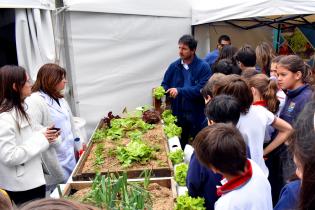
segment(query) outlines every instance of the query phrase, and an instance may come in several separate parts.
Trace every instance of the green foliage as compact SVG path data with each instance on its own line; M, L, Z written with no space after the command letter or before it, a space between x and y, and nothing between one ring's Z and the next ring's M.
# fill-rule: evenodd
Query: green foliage
M98 207L114 210L128 210L137 209L141 210L148 209L152 209L152 201L150 200L150 196L148 192L137 184L132 184L127 182L127 176L125 172L122 176L116 177L115 176L111 177L110 176L106 177L99 174L98 173L93 181L92 187L89 193L84 197L83 202L86 203L91 203Z
M177 126L177 125L172 123L164 126L164 131L167 137L170 138L174 137L175 136L180 136L182 132L182 128Z
M186 180L188 168L188 165L184 163L177 165L175 169L175 180L178 184L178 185L182 186L186 186Z
M95 160L94 161L94 165L96 170L98 170L100 166L104 163L104 145L100 143L101 144L97 144L96 149L94 153Z
M122 128L112 127L108 129L106 134L106 138L109 139L114 140L118 140L122 138L124 134L124 133Z
M159 100L164 96L166 92L164 88L161 86L157 87L154 89L154 90L153 94L155 98Z
M144 163L151 159L153 157L154 149L150 147L143 142L139 141L131 141L124 147L118 147L116 152L116 156L118 160L119 160L123 167L127 167L131 165L131 164L135 162Z
M206 208L204 206L205 202L204 198L196 197L198 198L193 198L189 196L187 192L185 193L187 194L177 197L176 202L175 210L206 210Z
M183 162L184 158L184 154L183 150L179 149L178 149L174 151L169 153L169 155L168 155L173 164L178 164Z
M307 41L304 36L299 30L300 29L295 29L293 35L291 36L286 36L286 38L288 41L288 43L292 50L296 53L301 52L304 48L307 43Z
M164 122L165 125L171 124L175 124L173 123L177 122L177 118L176 117L172 115L172 111L170 110L165 110L162 114L162 118Z
M106 139L107 133L106 129L97 129L94 134L92 138L92 141L95 142L100 142L105 139Z
M138 130L133 130L135 131L131 131L127 133L127 135L131 140L132 141L141 141L143 133L142 132Z

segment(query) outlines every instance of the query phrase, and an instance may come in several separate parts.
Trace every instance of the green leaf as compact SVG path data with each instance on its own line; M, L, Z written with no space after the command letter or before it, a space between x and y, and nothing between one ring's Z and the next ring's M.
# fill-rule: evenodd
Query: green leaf
M196 197L198 198L193 198L189 196L187 192L185 193L187 194L177 197L176 202L175 210L206 210L205 205L204 207L205 203L204 198Z
M178 149L174 151L169 153L169 155L168 155L170 159L174 165L177 164L182 163L184 159L184 154L183 150L179 149Z
M177 165L175 169L175 181L181 186L186 186L186 180L188 168L188 165L184 163Z
M165 89L161 86L157 87L156 87L153 92L154 97L159 100L164 96L166 92Z

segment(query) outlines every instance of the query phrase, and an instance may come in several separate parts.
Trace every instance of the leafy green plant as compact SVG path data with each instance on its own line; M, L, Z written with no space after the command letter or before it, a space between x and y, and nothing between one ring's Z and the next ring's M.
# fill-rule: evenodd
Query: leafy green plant
M168 155L173 164L178 164L183 162L184 158L184 154L183 150L179 149L178 149L174 151L169 153L169 155Z
M135 162L144 163L151 159L153 157L154 149L147 145L143 142L139 141L131 141L124 147L118 147L116 152L116 156L122 165L122 167L127 167L131 165L131 164Z
M96 149L94 153L95 160L94 161L94 165L96 170L98 170L100 166L104 163L104 145L100 143L101 144L97 144Z
M206 210L206 208L204 206L205 203L204 198L196 197L198 198L193 198L189 196L187 192L185 193L187 194L177 197L176 202L175 210Z
M178 185L182 186L186 186L186 180L188 168L188 165L184 163L177 165L175 169L175 180L178 184Z
M182 132L182 128L177 126L177 125L172 123L164 126L164 131L167 137L170 138L174 137L175 136L180 136Z
M144 189L147 189L150 183L150 179L152 174L152 170L145 170L141 172L140 177L144 177L144 181L143 183Z
M136 184L132 184L127 182L127 175L125 172L122 176L116 177L113 175L111 178L110 176L106 177L99 174L98 173L93 181L91 189L88 194L84 197L83 202L86 203L91 203L98 207L115 210L128 210L137 209L141 210L148 209L152 209L152 202L149 193L143 188Z
M154 97L159 100L164 96L166 92L165 89L161 86L157 87L156 87L153 92Z
M92 138L92 141L95 142L100 142L105 139L106 139L107 133L106 129L97 129L94 134Z
M173 123L177 122L177 120L176 116L172 115L172 111L170 110L165 110L162 114L162 118L164 122L165 125L171 124L175 124Z

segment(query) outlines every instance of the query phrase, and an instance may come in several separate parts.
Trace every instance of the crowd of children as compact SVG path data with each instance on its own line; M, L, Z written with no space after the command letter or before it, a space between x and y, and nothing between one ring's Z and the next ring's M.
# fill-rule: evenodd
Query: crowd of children
M232 47L230 38L226 35L219 38L219 45L214 54L207 55L207 63L194 54L198 43L189 35L185 35L179 39L179 52L180 58L171 64L166 72L162 84L171 100L173 112L178 118L178 124L183 127L181 147L190 142L190 137L194 138L192 142L194 149L189 165L186 182L190 197L204 197L206 210L231 210L235 209L254 210L284 210L293 209L306 210L315 209L315 100L312 86L314 81L311 68L298 55L275 56L267 42L257 46L256 50L249 45L245 45L239 49ZM71 112L61 92L65 84L65 70L54 64L46 64L41 69L35 85L32 90L28 75L23 68L15 66L5 66L0 69L1 92L0 97L0 189L0 209L13 209L11 201L20 204L36 198L44 198L46 191L67 180L75 164L72 141L75 136L73 129ZM50 205L71 206L70 209L94 209L71 201L44 199L23 205L22 209L46 209ZM46 172L42 165L48 166ZM54 114L61 111L62 115Z

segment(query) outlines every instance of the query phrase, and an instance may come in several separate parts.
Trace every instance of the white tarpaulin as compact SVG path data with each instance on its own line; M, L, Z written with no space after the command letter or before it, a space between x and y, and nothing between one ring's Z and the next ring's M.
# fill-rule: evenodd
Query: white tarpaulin
M35 81L38 71L41 66L46 63L54 63L56 60L55 44L53 26L50 10L32 9L15 9L16 21L16 44L17 52L18 64L26 69L30 75L31 78Z
M47 9L51 10L55 9L55 0L0 0L0 8L30 8Z
M197 25L206 23L222 21L227 20L239 19L253 17L259 17L277 15L307 14L315 14L315 0L237 0L239 1L231 0L226 0L215 3L213 1L205 0L191 0L192 8L192 25Z
M69 45L71 61L71 70L74 83L74 91L77 113L87 121L87 129L89 134L99 121L107 112L112 111L116 114L120 114L126 105L129 111L141 105L152 104L152 88L160 85L163 76L166 69L171 62L178 58L178 39L184 34L189 34L191 31L191 20L190 15L185 16L190 13L190 5L183 5L184 0L177 0L178 4L172 8L175 16L171 16L172 12L168 13L170 16L160 14L160 16L152 15L147 15L159 1L148 0L142 5L136 3L143 3L143 1L117 0L120 4L122 8L127 9L126 5L130 5L135 11L127 11L123 14L118 13L116 9L106 12L102 9L103 12L88 12L73 11L72 5L83 10L82 6L73 4L77 1L68 1L70 6L66 11L67 19L66 25ZM115 1L103 1L99 0L96 8L100 8L111 6L115 8ZM166 8L170 9L166 1L162 1ZM87 6L87 11L90 11L91 5L83 4ZM180 10L183 17L178 17L178 10ZM148 2L152 3L152 7L146 10L149 4ZM157 9L162 10L161 4ZM138 10L134 8L137 4ZM106 5L110 2L113 5ZM140 10L142 14L138 14Z

